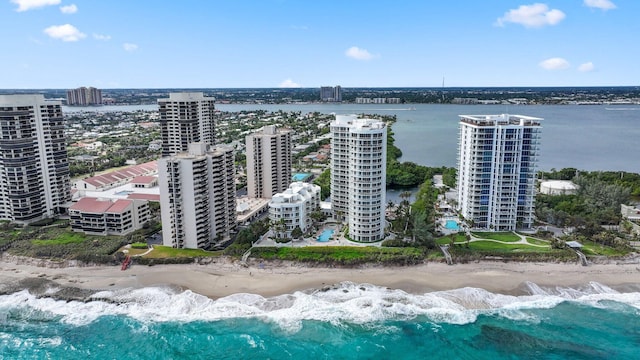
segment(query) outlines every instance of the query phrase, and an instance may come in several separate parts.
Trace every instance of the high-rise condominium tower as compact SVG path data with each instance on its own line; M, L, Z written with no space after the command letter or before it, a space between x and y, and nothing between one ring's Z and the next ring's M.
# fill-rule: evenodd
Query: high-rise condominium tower
M202 92L185 92L183 93L171 93L168 99L158 99L160 118L162 141L162 156L171 156L187 150L190 143L201 142L210 145L215 145L215 125L214 121L215 113L214 98L204 96Z
M458 207L463 217L472 222L472 227L495 231L510 231L521 228L531 228L534 218L535 182L536 168L538 159L541 130L541 119L527 116L502 114L503 115L460 115L460 129L458 159Z
M69 90L68 89L66 95L67 101L67 105L77 105L81 106L94 105L102 105L102 94L101 90L93 87L80 87L80 88Z
M7 220L22 223L29 223L64 212L71 199L69 170L63 119L60 101L46 101L43 95L0 95L0 220Z
M336 87L328 86L322 86L320 90L320 95L321 101L326 102L341 102L342 100L342 90L341 86L334 86Z
M246 136L246 157L247 191L249 197L260 198L272 198L274 194L282 192L286 190L291 182L292 178L291 167L292 169L292 141L291 137L292 131L287 129L277 129L274 125L264 127L259 131Z
M372 242L384 239L385 200L386 182L386 146L387 128L384 122L372 119L359 119L354 115L347 116L337 115L336 120L331 123L331 188L332 208L335 216L339 218L346 217L348 221L350 238L356 241L367 242Z
M234 154L231 147L221 145L212 147L202 143L189 144L189 150L170 157L161 158L158 163L161 204L161 215L163 227L163 245L179 248L202 248L206 249L214 247L227 238L236 230L236 214Z

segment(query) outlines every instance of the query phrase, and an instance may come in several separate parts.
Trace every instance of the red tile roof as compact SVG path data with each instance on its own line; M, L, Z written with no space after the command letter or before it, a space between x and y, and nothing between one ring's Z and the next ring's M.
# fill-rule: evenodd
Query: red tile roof
M123 213L130 206L133 201L124 199L120 199L115 201L111 207L105 212L109 213Z
M156 181L157 177L155 176L136 176L131 182L131 183L138 184L149 184L155 181Z
M127 196L127 199L141 200L145 200L159 202L160 200L160 195L156 194L133 193L132 193Z
M146 175L157 173L157 161L153 161L128 167L103 174L83 179L86 183L90 184L98 188L102 187L139 176L148 176Z
M92 213L104 213L112 204L110 200L101 200L97 198L87 197L78 200L75 204L70 207L70 210L76 210L81 212Z

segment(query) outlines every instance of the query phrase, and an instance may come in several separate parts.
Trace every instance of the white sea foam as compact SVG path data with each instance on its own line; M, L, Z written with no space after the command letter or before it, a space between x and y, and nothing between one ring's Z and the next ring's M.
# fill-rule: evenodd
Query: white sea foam
M253 294L237 294L214 300L188 290L179 292L171 288L154 287L113 291L104 291L94 294L91 302L66 302L44 297L37 298L26 290L9 295L0 296L0 315L17 310L29 318L55 318L67 323L78 325L87 324L104 315L124 315L144 322L165 321L212 321L242 317L256 317L277 323L285 330L294 332L299 330L303 320L317 320L340 326L346 323L367 324L393 319L402 320L423 316L436 323L464 324L474 322L479 314L493 314L514 320L532 322L540 321L527 309L545 309L554 307L565 301L574 301L592 306L607 307L619 302L640 309L640 292L620 293L599 283L592 283L580 288L568 288L564 287L542 288L532 283L527 284L528 291L531 295L515 296L492 293L482 289L468 287L454 290L434 292L418 295L372 285L345 282L328 289L300 292L267 298Z

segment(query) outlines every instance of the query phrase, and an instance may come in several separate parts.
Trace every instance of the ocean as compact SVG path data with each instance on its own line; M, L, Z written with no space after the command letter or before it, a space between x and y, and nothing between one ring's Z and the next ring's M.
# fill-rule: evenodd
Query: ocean
M465 288L421 294L409 294L404 291L347 282L329 288L310 290L268 298L250 294L237 294L215 300L190 292L161 287L96 292L90 302L62 301L47 297L35 297L27 290L0 297L0 359L432 359L637 359L640 352L640 292L620 292L597 283L591 283L579 288L542 288L532 283L525 284L524 295L500 295L476 288Z
M31 295L28 289L0 297L0 359L383 359L638 359L640 352L640 292L636 289L613 289L593 281L578 288L542 288L532 283L525 284L521 295L503 295L476 288L466 288L418 294L367 284L342 283L327 289L315 289L267 298L253 294L237 294L214 300L192 292L160 287L96 292L90 302L65 301ZM306 105L216 105L222 112L258 109L346 114L359 113L398 115L394 128L396 143L404 153L402 160L429 166L455 166L458 114L521 114L544 118L540 169L571 167L587 170L619 170L640 172L636 149L640 135L640 107L456 105L415 104L415 109L402 105L310 104ZM156 109L152 105L145 107L127 107L125 111Z

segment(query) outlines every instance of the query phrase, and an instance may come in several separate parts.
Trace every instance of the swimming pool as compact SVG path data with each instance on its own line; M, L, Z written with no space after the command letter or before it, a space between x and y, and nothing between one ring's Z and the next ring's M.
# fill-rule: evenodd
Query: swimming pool
M307 173L296 173L292 176L292 180L295 181L303 181L307 179L311 174Z
M317 241L320 242L328 242L332 235L334 231L333 229L326 229L318 236Z
M458 230L460 229L458 223L454 220L446 220L444 228L451 230Z

